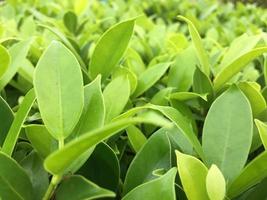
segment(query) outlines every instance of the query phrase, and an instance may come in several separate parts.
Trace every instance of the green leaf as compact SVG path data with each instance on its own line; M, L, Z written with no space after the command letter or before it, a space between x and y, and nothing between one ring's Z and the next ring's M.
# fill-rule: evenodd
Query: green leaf
M205 200L209 199L206 189L206 177L208 173L208 169L206 167L201 161L196 158L192 156L181 153L178 151L176 151L177 161L178 170L181 181L188 200Z
M202 143L206 160L209 165L216 164L222 172L227 181L232 181L240 172L244 166L248 157L249 152L252 140L253 130L252 111L249 102L245 96L237 86L232 86L214 101L208 113L204 123Z
M11 61L10 55L7 49L1 45L0 46L0 56L1 60L0 67L0 79L7 70Z
M200 68L208 77L210 73L210 67L209 58L206 52L202 43L201 38L196 28L193 23L193 22L186 18L180 15L179 14L178 19L185 21L188 25L189 30L192 41L196 50L196 53L200 63Z
M110 75L116 66L119 62L128 46L130 40L132 36L134 28L135 20L131 19L117 24L113 26L104 33L97 43L92 56L90 60L89 67L89 76L92 80L99 74L101 74L104 80Z
M83 111L78 123L75 128L73 132L73 133L76 137L82 134L95 129L103 126L105 117L105 111L104 98L101 89L101 78L99 75L96 79L89 84L84 87L84 104Z
M199 68L196 68L195 73L194 71L193 82L193 91L196 93L203 94L207 93L212 96L213 96L213 87L211 81L207 75L202 72Z
M28 125L25 127L26 135L30 142L34 148L42 158L45 158L50 154L57 149L58 145L57 141L53 138L44 125L38 125L30 124L32 125Z
M185 101L197 98L201 98L202 100L207 101L207 95L209 94L201 94L190 92L178 92L170 94L170 99L173 99L181 101Z
M127 119L119 120L106 125L101 128L88 132L84 134L77 139L70 142L63 148L55 152L47 157L44 163L46 170L53 174L62 174L70 166L74 159L90 148L101 142L103 140L117 133L132 124L145 122L152 123L157 123L157 125L166 125L165 121L160 122L160 121L155 122L153 118L152 119L138 118L129 118Z
M267 47L260 47L251 50L232 61L229 65L225 66L217 75L214 80L214 89L217 91L221 89L227 81L229 81L232 77L238 73L248 64L253 60L264 53L266 53L267 51Z
M258 91L258 89L254 87L254 82L242 82L238 84L238 86L246 96L248 99L250 103L252 110L253 116L256 117L260 115L266 108L266 103L264 98L261 93L260 88Z
M176 173L177 173L176 168L171 168L167 173L160 177L154 180L150 181L138 186L132 190L125 196L121 199L126 200L135 200L139 199L156 200L160 200L164 197L164 200L175 200L176 198L175 190L174 185Z
M129 99L130 95L130 85L129 81L126 76L119 76L110 82L106 87L103 93L106 111L105 121L106 123L111 121L114 117L118 116L123 110ZM120 93L118 99L118 92Z
M226 183L223 175L216 165L212 165L208 172L206 179L206 187L208 195L211 200L224 200L224 199L226 192Z
M173 87L177 89L177 91L188 91L192 85L194 72L198 63L194 48L191 46L179 53L175 59L174 63L171 65L170 70L168 76L168 87Z
M94 183L79 175L71 175L71 176L63 180L56 192L56 199L61 200L84 200L84 199L88 200L101 198L110 197L115 197L115 193L106 189L104 189L95 184Z
M76 33L75 32L77 28L77 25L78 21L77 16L72 11L68 11L64 14L63 18L64 24L67 29L72 33Z
M128 169L125 180L124 185L123 193L126 194L133 189L139 185L149 181L156 178L152 172L157 169L162 169L169 170L171 167L171 149L170 142L165 132L159 132L155 133L149 138L147 142L143 147L137 154Z
M255 185L266 177L267 177L267 164L266 166L267 160L267 152L265 151L258 156L253 160L246 166L235 180L229 185L227 194L229 198L232 198L237 196L245 191L251 187Z
M263 144L265 149L267 149L267 125L264 123L256 119L255 118L255 123L257 127L262 143Z
M39 60L34 75L34 86L41 115L45 125L55 139L62 140L68 136L73 130L79 119L82 112L84 100L83 84L82 75L79 64L75 57L64 45L59 42L53 41L45 51Z
M77 173L92 181L98 185L104 188L117 192L119 184L120 176L120 164L116 154L115 153L108 145L102 142L103 143L98 144L92 154L86 162L79 170ZM108 179L104 178L106 177L110 177Z
M136 89L133 95L133 97L138 97L154 85L165 73L171 64L172 63L160 63L146 69L138 78L138 84Z
M44 195L49 184L49 178L48 173L44 170L43 165L43 161L38 155L35 151L33 151L22 160L20 164L24 169L28 175L30 177L33 188L33 193L30 195L36 200L41 200Z
M144 135L141 131L140 129L139 129L135 126L130 126L126 129L127 133L128 139L131 145L135 151L136 152L138 152L147 141L146 137Z
M14 118L14 115L12 110L9 106L7 102L0 96L0 122L1 120L0 127L0 145L1 147L3 143L9 130Z
M6 86L17 72L19 68L21 65L21 61L24 60L28 53L30 46L31 41L27 40L26 41L22 41L15 44L9 49L11 60L10 64L6 72L0 78L0 92Z
M0 186L1 184L0 191L1 199L6 200L12 199L17 200L32 200L32 194L33 190L31 182L29 178L24 170L21 166L19 166L17 162L9 157L5 154L1 152L0 153Z
M35 95L35 94L33 89L26 94L18 110L10 128L6 138L3 145L2 151L11 156L16 144L23 124L34 102L36 98Z

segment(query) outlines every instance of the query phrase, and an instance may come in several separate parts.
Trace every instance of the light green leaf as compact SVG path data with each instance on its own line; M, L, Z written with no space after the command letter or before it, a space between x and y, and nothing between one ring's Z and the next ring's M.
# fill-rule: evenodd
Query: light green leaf
M0 127L0 145L1 147L3 143L9 130L11 125L14 118L14 115L12 110L9 106L7 102L0 96L0 122L1 120Z
M260 88L258 89L254 87L254 82L242 82L238 84L238 86L246 96L248 99L250 103L252 110L254 118L255 117L259 116L266 108L266 103L264 98L260 91Z
M10 64L7 70L0 79L0 91L4 89L4 88L9 82L17 72L19 68L21 65L21 61L24 60L28 53L30 47L30 43L32 43L28 40L24 41L22 41L15 44L9 49L11 60Z
M139 129L135 126L130 126L126 129L127 133L128 139L131 145L135 151L136 152L138 152L147 141L146 137L144 135L141 131L140 129Z
M10 55L7 49L1 45L0 46L0 56L1 60L0 67L0 79L7 70L11 61Z
M253 60L264 53L266 53L267 51L267 47L260 47L251 50L232 61L229 65L225 66L217 75L214 80L214 89L217 91L221 89L227 81L229 81L232 77L238 73L248 64Z
M175 200L176 198L175 190L174 185L176 173L177 168L171 168L167 173L160 177L154 180L145 183L138 186L129 192L126 196L121 199L124 200L135 200L139 199L156 200L160 200L164 197L164 200Z
M6 138L3 145L2 151L11 156L15 147L18 138L23 124L34 102L36 98L35 95L34 90L32 89L26 94L18 110L10 128Z
M216 165L212 165L208 172L206 179L206 187L208 195L211 200L224 200L224 199L226 192L226 183L223 175L219 169Z
M2 199L5 200L32 200L32 194L33 190L32 185L30 179L22 167L18 165L16 161L9 157L5 154L1 152L0 153L0 186L1 184L0 190L0 194Z
M30 124L32 125L27 125L25 128L27 138L28 138L32 145L42 158L44 158L48 156L50 154L57 149L58 145L57 141L53 138L44 125Z
M111 121L114 117L118 116L123 110L129 99L130 95L130 84L128 78L125 76L119 76L113 80L108 84L103 92L104 99L106 111L105 121L106 123ZM118 93L119 91L119 95L118 97Z
M111 136L126 128L131 124L147 122L148 123L155 123L158 125L167 125L165 120L159 121L154 121L154 119L136 118L127 118L129 119L124 119L116 121L106 125L101 128L93 130L84 134L77 139L70 142L60 150L57 151L47 157L44 163L46 170L53 174L63 174L68 167L72 164L73 160L86 151L90 148L96 145L102 141L102 140L106 139Z
M84 87L84 104L83 111L78 123L75 128L72 134L76 137L83 134L84 133L103 126L105 117L105 111L104 98L101 89L101 78L99 75L94 81Z
M156 178L152 172L157 169L163 169L167 171L171 168L171 149L170 142L165 132L160 132L155 133L149 138L147 142L143 147L137 154L128 169L125 180L124 185L123 193L126 194L139 185L149 181Z
M261 140L262 144L263 144L265 149L267 149L267 125L264 123L256 119L255 118L255 123L257 127Z
M102 188L90 181L83 177L79 175L72 175L67 178L63 180L56 192L56 199L61 200L89 200L108 197L115 197L115 193L106 189Z
M265 178L266 176L267 178L267 164L266 166L267 160L267 152L265 151L258 156L253 160L246 166L235 180L229 185L227 194L229 198L232 198L237 196L241 194L251 187L255 185Z
M200 94L192 92L178 92L170 94L170 99L173 99L181 101L185 101L197 98L200 98L204 100L205 101L207 101L207 95L209 94Z
M131 18L131 20L126 21L116 24L106 31L102 36L97 43L90 61L89 66L89 76L92 80L99 74L101 74L104 80L110 75L120 60L128 46L128 44L132 36L134 28L135 20Z
M133 97L138 97L154 85L165 73L171 64L172 63L160 63L150 67L143 72L138 78L138 82L137 87L133 95Z
M209 58L206 52L202 43L201 38L196 28L193 23L188 19L180 15L179 14L178 18L186 22L188 25L189 30L191 38L193 42L194 46L196 50L196 53L200 63L200 68L208 77L210 73L210 67Z
M34 78L34 86L41 115L45 125L55 139L62 140L68 136L73 130L79 119L82 112L84 101L83 83L81 70L78 62L75 57L64 45L59 42L53 41L40 58L35 71Z
M178 151L176 151L177 161L178 170L181 181L188 200L205 200L209 199L206 189L206 177L208 173L208 169L206 167L201 161L196 158L192 156L181 153Z
M204 152L208 165L216 164L222 172L227 181L232 181L240 172L246 163L252 141L253 130L252 111L249 102L245 96L237 86L232 86L214 101L208 113L204 123L202 143Z

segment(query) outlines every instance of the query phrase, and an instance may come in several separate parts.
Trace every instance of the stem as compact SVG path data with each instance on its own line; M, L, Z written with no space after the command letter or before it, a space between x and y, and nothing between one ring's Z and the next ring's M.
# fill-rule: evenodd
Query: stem
M59 182L61 181L62 177L61 175L53 175L51 181L45 194L43 198L43 200L50 200L51 197ZM64 138L60 138L58 141L58 148L61 149L64 147Z

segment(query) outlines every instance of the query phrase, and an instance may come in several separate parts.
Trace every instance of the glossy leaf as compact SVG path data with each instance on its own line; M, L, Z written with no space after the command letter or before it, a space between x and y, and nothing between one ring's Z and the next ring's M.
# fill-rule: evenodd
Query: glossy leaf
M48 156L44 163L46 170L53 174L61 174L71 165L72 161L84 152L90 148L101 142L103 140L117 133L132 124L146 122L152 123L156 123L159 125L166 125L166 122L160 121L155 122L153 119L135 118L127 118L129 119L120 120L113 122L102 127L86 133L77 139L70 142L63 148L59 150Z
M133 189L139 185L147 182L156 178L152 172L157 169L161 169L168 170L171 168L171 149L170 142L165 132L156 132L149 138L147 142L143 147L137 154L129 167L125 180L124 186L123 193L126 194Z
M126 129L128 138L131 145L135 151L136 152L138 152L147 141L146 137L144 135L141 131L140 129L139 129L135 126L130 126Z
M190 92L175 92L177 93L172 93L170 96L171 99L173 99L181 101L185 101L197 98L201 98L202 100L207 101L207 94L201 94Z
M101 89L101 78L99 75L94 81L84 87L84 104L83 111L78 123L75 128L73 132L74 135L77 136L82 135L82 134L97 128L99 128L103 126L105 117L105 111L104 98Z
M84 100L83 85L82 75L79 64L74 56L64 45L59 42L53 41L42 55L37 65L34 76L34 86L41 115L45 125L54 138L61 140L65 138L71 133L78 121L82 112Z
M0 119L1 123L0 124L0 145L1 147L3 143L9 130L14 118L14 116L13 112L5 100L0 96L0 114L1 112Z
M208 172L206 179L206 187L208 195L211 200L224 200L226 193L226 183L223 175L216 165L212 165Z
M201 161L194 157L189 155L183 154L178 151L176 151L177 161L178 170L181 181L188 200L205 200L209 199L206 189L206 177L208 173L208 169L206 167Z
M13 200L22 199L33 200L32 195L33 190L31 181L22 167L18 165L16 161L9 157L5 154L1 152L0 153L0 185L1 185L0 189L0 193L1 197L3 200L8 199L15 199Z
M19 68L21 65L21 61L27 56L30 46L31 41L25 40L27 41L21 41L13 45L9 50L11 61L9 66L7 70L0 79L0 91L4 89L4 88L9 82L17 72Z
M103 93L106 111L105 121L106 123L110 121L122 112L129 99L130 93L130 85L129 81L126 76L120 76L111 81L106 87ZM118 99L118 90L120 94Z
M178 18L186 22L188 25L189 30L192 41L196 50L196 53L199 60L201 66L200 67L203 72L208 76L209 76L210 72L210 67L209 58L206 52L202 43L201 38L196 28L193 23L188 19L180 15Z
M246 166L235 180L229 185L228 192L227 192L229 197L232 198L237 196L245 191L251 187L255 185L266 177L267 177L267 164L266 166L267 158L267 152L265 151L253 160Z
M12 154L18 139L22 126L33 104L36 98L35 95L34 90L30 90L25 96L22 103L21 104L19 109L17 112L15 117L9 130L6 138L3 145L2 151L11 156Z
M264 123L256 119L255 118L255 123L257 127L261 140L262 144L263 144L265 149L267 149L267 125Z
M0 56L1 60L0 67L0 79L7 70L11 61L10 55L7 49L1 45L0 46Z
M171 63L160 63L146 69L138 78L138 82L137 87L133 95L134 97L138 97L154 85L163 75L167 70L169 67Z
M162 196L165 200L175 200L176 198L174 185L176 173L177 168L171 168L167 173L160 177L154 180L145 183L138 186L129 192L126 196L121 199L126 200L128 200L145 199L162 200Z
M42 158L44 158L48 156L50 154L57 149L58 145L57 141L53 138L44 125L35 125L31 124L33 125L27 125L25 128L27 138L28 138L32 145Z
M87 200L103 198L108 197L115 197L115 194L111 191L102 188L98 186L92 182L79 175L72 175L64 180L60 185L56 193L56 199L61 200L74 200L72 199L78 200L82 200L86 199Z
M247 160L252 140L253 129L252 112L249 102L243 93L235 86L233 86L214 101L208 113L204 123L202 143L205 156L208 164L216 164L224 175L227 181L232 181L241 171Z
M225 83L229 80L235 75L243 69L248 64L253 60L264 53L266 53L267 51L267 47L261 47L253 49L252 50L238 57L228 65L223 68L217 75L214 80L214 89L218 91L220 89L224 86Z
M135 20L131 20L125 21L117 24L113 26L104 33L97 43L90 61L89 66L89 75L92 80L99 74L101 74L104 80L110 75L116 66L119 62L125 51L132 36L135 22Z

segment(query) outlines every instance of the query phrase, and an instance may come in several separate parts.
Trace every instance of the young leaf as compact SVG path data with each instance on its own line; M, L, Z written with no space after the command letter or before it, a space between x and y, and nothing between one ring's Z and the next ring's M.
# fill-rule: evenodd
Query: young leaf
M135 20L131 20L125 21L117 24L113 26L104 33L97 43L90 61L89 66L89 76L92 80L99 74L101 74L104 80L110 75L116 66L119 62L125 51L132 36L134 28Z
M144 93L147 90L153 86L163 75L166 72L169 67L171 63L160 63L150 67L143 72L138 78L138 84L136 89L133 95L133 97L137 97Z
M208 169L206 167L201 161L194 157L189 155L183 154L178 151L176 151L177 161L178 170L181 181L188 200L205 200L209 199L206 189L206 177L208 173Z
M78 200L102 198L110 198L115 197L115 193L106 189L102 188L90 181L83 177L79 175L71 175L71 176L63 180L56 192L56 199L61 200Z
M57 149L58 145L57 141L53 138L44 125L38 125L30 124L32 125L27 125L25 128L26 135L29 140L31 143L31 144L42 158L45 158L50 154Z
M99 75L96 79L89 84L84 87L84 104L83 111L78 123L75 128L72 134L76 137L94 129L102 127L104 123L105 115L105 111L104 98L101 89L101 78Z
M193 42L194 46L196 50L196 53L200 63L201 70L208 76L209 76L210 72L210 67L209 58L204 48L202 43L201 38L196 28L193 23L188 19L182 16L178 16L178 18L186 22L188 25L189 30L191 38Z
M252 140L253 130L252 111L249 102L245 96L237 86L233 86L230 88L214 101L206 117L203 130L203 148L206 160L209 165L216 164L224 175L227 181L231 181L240 173L246 162L251 144Z
M149 138L147 142L143 147L137 154L131 164L127 172L124 185L123 193L126 194L133 189L139 185L149 181L156 178L152 173L155 169L162 169L169 170L171 167L171 149L170 142L165 132L156 132Z
M170 95L170 99L173 99L181 101L185 101L197 98L201 98L202 100L207 101L207 95L209 94L201 94L190 92L175 92L177 93L173 93Z
M223 175L216 165L212 165L208 172L206 179L206 187L208 195L211 200L224 200L224 199L226 192L226 183Z
M42 55L37 65L34 76L34 86L41 115L45 125L54 138L61 140L65 138L71 133L78 121L82 112L84 100L83 84L82 75L79 64L75 57L64 45L57 41L53 41Z
M9 50L11 61L9 66L7 70L3 75L4 76L0 76L0 91L4 90L3 89L10 81L17 72L19 68L21 65L21 61L27 56L30 46L31 42L28 40L24 41L21 41L13 45Z
M0 186L1 184L0 191L0 195L1 199L5 200L6 199L12 199L17 200L17 199L21 200L22 199L33 200L32 195L33 190L31 182L29 178L24 170L21 166L19 166L17 162L5 154L1 152L0 153Z
M138 152L147 141L146 137L144 135L141 131L140 129L139 129L135 126L130 126L126 129L128 138L131 145L135 151L136 152Z
M132 190L125 196L121 199L124 200L129 200L146 199L161 200L163 196L164 200L175 200L176 198L174 185L176 173L177 173L176 168L171 168L167 173L160 177L154 180L145 183L138 186Z
M77 139L70 142L60 150L57 151L47 157L44 163L46 170L53 174L63 174L68 167L72 164L73 160L90 148L96 145L102 141L124 129L132 124L145 122L152 123L156 123L159 125L166 125L165 120L155 122L153 118L148 119L142 118L127 118L129 119L124 119L113 122L102 127L86 133Z
M0 79L7 70L9 66L11 58L10 59L10 55L6 48L1 45L0 46L0 56L1 60L0 67Z
M106 111L105 121L106 123L111 121L111 120L122 112L129 99L130 95L130 85L129 81L126 76L120 76L111 81L106 87L103 93ZM118 92L120 93L119 98L118 97Z
M255 118L255 123L257 127L261 140L262 144L263 144L265 149L267 149L267 125L264 123L256 119Z
M7 102L0 96L0 122L1 120L0 127L0 145L1 147L3 143L9 130L11 125L14 118L14 115L12 110L9 106Z
M232 198L238 196L251 187L255 185L266 177L267 177L267 164L266 166L267 160L267 152L265 151L258 156L253 160L246 166L235 180L229 185L227 194L229 198Z
M10 128L6 138L3 145L2 151L7 154L11 156L15 147L18 138L23 124L34 102L36 98L35 95L34 90L32 89L26 94L20 106L19 110L18 110Z
M249 63L254 59L263 54L267 52L267 47L260 47L251 50L232 61L229 65L225 66L217 75L214 80L214 89L217 91L221 89L228 80L229 80L235 75L243 69Z

